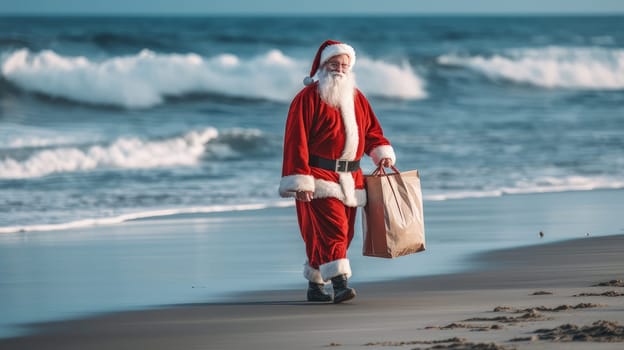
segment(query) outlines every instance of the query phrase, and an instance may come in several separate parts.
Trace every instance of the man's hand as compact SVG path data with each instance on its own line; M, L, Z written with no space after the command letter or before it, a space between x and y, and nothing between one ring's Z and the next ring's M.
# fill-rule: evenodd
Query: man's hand
M381 159L380 163L383 167L387 168L392 166L392 162L391 158L385 158Z
M305 202L309 202L312 200L313 196L313 192L311 191L300 191L296 192L296 200L302 201Z

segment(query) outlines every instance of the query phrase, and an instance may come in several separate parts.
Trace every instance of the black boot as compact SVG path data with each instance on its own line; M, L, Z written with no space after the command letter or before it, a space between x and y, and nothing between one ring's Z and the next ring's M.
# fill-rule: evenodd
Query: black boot
M307 295L307 300L313 302L327 302L332 300L331 295L327 294L324 289L324 284L320 284L312 282L309 282L308 286Z
M335 303L339 303L353 299L356 295L356 291L352 288L347 287L347 276L343 274L332 278L331 279L334 291L334 295L333 302Z

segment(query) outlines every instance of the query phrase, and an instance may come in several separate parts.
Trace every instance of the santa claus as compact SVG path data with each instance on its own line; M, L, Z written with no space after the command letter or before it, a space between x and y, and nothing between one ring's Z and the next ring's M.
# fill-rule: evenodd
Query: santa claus
M348 287L347 282L352 273L347 255L347 250L353 238L356 208L365 205L366 199L363 176L359 163L364 153L368 154L376 165L391 166L396 160L395 154L365 96L356 88L355 79L352 69L356 60L355 50L347 44L328 39L319 48L314 59L309 77L304 80L305 87L299 92L290 105L285 129L283 167L279 191L282 197L295 197L299 227L306 247L307 260L304 266L304 277L309 281L307 295L308 301L332 301L338 303L354 298L356 294L353 288ZM329 280L333 284L334 298L325 292L324 286ZM318 74L318 82L312 78Z

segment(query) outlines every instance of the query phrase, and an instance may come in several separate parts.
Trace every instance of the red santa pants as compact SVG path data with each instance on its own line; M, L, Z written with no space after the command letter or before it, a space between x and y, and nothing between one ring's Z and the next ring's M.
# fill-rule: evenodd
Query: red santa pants
M296 201L296 207L301 234L306 246L306 252L309 266L314 269L318 270L321 265L327 264L340 259L346 259L347 254L347 250L354 236L354 225L357 208L345 206L341 201L335 198L319 198L308 202ZM330 278L334 276L327 277L323 276L324 279Z

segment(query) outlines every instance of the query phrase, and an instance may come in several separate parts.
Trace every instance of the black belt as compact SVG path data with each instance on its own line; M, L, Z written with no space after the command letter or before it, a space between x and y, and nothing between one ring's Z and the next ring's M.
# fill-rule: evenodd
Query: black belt
M309 165L320 168L337 172L352 172L357 171L360 167L360 160L349 161L347 160L333 160L313 155L309 155Z

